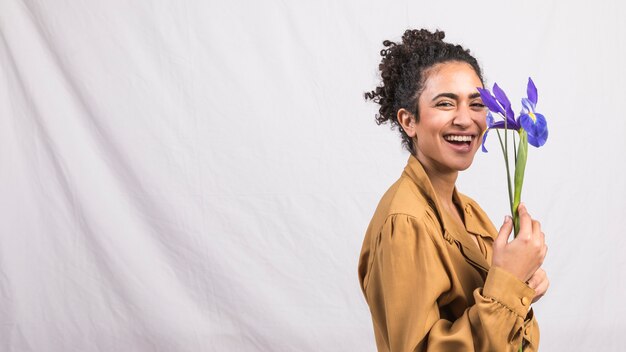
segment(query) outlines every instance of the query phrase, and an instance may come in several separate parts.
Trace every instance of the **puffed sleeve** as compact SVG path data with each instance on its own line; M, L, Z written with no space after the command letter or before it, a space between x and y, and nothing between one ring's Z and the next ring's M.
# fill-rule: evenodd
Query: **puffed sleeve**
M368 274L363 282L363 289L371 311L379 351L516 351L522 342L522 337L535 334L538 340L538 330L532 316L526 321L529 303L527 297L534 297L534 290L504 270L495 267L489 271L484 287L474 290L475 304L467 308L461 317L454 321L442 319L437 300L451 288L451 280L445 264L445 245L433 220L427 216L419 219L409 215L395 214L388 217L378 235L371 237ZM537 342L526 344L526 350L532 351ZM523 330L529 326L528 334Z

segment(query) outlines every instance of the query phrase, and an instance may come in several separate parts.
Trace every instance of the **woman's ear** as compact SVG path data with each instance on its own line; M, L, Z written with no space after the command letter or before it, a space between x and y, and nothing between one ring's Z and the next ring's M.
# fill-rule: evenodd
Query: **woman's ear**
M400 108L397 113L397 119L400 125L407 135L412 138L416 136L416 126L415 119L414 115L404 108Z

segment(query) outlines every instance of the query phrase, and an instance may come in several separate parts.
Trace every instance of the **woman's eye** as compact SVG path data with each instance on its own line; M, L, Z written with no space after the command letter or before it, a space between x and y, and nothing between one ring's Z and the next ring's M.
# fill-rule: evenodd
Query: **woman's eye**
M451 107L454 105L451 102L447 101L442 101L438 103L437 102L437 106L444 107Z
M482 103L473 103L472 106L478 108L485 108L485 105Z

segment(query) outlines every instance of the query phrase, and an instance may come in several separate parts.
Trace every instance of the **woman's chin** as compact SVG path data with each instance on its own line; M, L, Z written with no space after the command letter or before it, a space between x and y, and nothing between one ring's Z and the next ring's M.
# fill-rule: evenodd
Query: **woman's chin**
M472 165L473 161L473 157L469 159L459 160L458 162L454 163L453 169L454 169L458 171L463 171L467 169Z

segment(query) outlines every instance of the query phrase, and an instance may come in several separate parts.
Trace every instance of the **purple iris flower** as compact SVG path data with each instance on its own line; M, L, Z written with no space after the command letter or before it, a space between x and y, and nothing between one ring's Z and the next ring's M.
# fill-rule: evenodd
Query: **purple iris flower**
M488 89L477 88L485 105L490 111L487 115L487 128L483 135L482 148L483 152L487 152L485 145L486 138L489 130L494 129L508 129L518 131L523 128L528 134L528 143L536 147L539 147L545 144L548 136L547 123L545 117L541 114L535 112L535 108L538 100L537 90L531 78L529 78L527 89L527 98L522 98L522 104L523 108L518 118L516 119L510 102L504 91L495 83L493 87L493 96ZM500 114L505 120L495 121L491 112Z
M527 89L527 98L522 98L522 110L518 119L523 129L528 133L528 143L538 148L546 143L548 136L547 121L543 115L535 112L535 108L538 100L537 90L531 78L529 78Z

